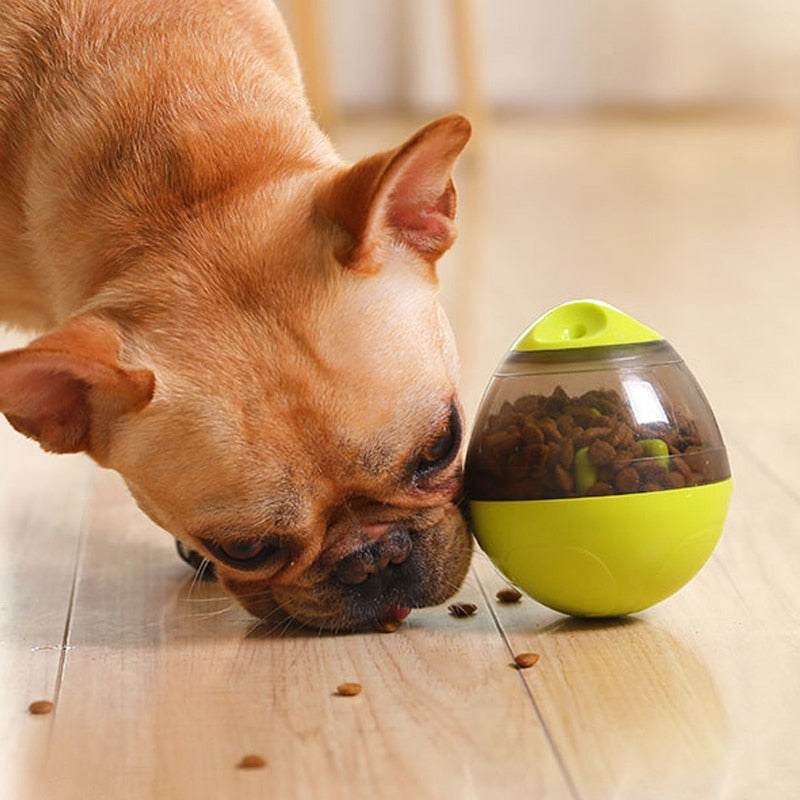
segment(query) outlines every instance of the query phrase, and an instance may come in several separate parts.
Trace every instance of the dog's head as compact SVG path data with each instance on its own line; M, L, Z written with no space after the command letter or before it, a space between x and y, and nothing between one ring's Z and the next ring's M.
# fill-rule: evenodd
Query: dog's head
M453 116L432 123L401 147L347 167L336 163L298 175L279 190L265 188L198 211L181 232L121 279L102 288L83 311L61 329L0 358L0 407L15 427L54 452L87 451L101 464L120 471L142 509L156 522L213 563L220 579L248 610L263 618L277 607L303 623L331 629L351 629L445 600L460 585L469 563L472 542L458 508L463 421L456 393L456 356L450 330L437 301L435 262L454 240L455 195L449 173L470 132L465 119Z

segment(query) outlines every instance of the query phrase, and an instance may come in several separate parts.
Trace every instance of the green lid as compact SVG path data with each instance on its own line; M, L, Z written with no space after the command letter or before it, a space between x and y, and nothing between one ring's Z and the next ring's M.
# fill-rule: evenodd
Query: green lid
M534 322L513 344L512 351L520 352L543 351L644 343L664 340L661 335L608 304L594 300L586 299L565 303L551 310Z

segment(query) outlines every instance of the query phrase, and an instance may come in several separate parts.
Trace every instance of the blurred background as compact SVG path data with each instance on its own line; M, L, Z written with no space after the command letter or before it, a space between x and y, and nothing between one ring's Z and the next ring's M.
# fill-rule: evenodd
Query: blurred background
M457 169L460 239L440 263L442 299L455 331L462 358L462 397L470 420L495 366L516 336L544 311L564 301L591 296L610 302L659 331L679 350L707 393L728 441L743 429L766 463L778 453L800 470L800 430L774 414L777 399L796 393L796 306L800 299L800 89L800 2L793 0L346 0L279 0L296 42L313 107L344 157L350 160L398 145L422 123L438 114L459 109L472 119L475 135Z
M793 107L797 99L800 70L800 3L792 0L492 0L286 0L281 4L296 29L302 24L316 26L316 57L323 60L330 100L341 113L410 110L433 113L459 105L463 99L458 60L470 59L486 105L495 112L554 112L595 110L611 107L772 109Z

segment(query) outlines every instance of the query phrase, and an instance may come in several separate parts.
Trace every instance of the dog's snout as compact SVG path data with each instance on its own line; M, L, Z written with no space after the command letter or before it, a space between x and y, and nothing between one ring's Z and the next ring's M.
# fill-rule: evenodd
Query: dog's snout
M409 531L404 528L392 527L380 538L364 546L342 560L334 571L335 579L348 586L359 586L367 583L371 577L383 575L394 566L399 565L406 561L412 550L413 545Z

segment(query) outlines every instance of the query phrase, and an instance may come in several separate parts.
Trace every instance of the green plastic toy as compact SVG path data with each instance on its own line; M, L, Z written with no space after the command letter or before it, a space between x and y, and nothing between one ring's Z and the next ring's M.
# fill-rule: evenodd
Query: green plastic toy
M514 344L499 365L485 393L476 418L465 465L465 482L472 528L481 547L508 579L536 600L560 612L583 617L619 616L636 612L660 602L684 586L706 563L721 536L732 487L726 451L710 406L682 359L660 335L609 305L590 299L560 305L537 320Z

